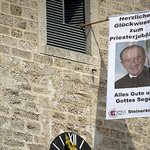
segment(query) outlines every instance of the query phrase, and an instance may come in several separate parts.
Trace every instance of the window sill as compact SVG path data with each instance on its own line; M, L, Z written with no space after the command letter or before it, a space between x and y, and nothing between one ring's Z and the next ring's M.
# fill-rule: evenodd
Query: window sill
M74 61L81 63L92 65L97 66L99 66L99 59L87 54L85 54L73 51L69 51L64 49L51 46L47 45L46 45L44 49L45 50L41 52L41 54L45 54L51 56L60 58L65 59L66 59Z

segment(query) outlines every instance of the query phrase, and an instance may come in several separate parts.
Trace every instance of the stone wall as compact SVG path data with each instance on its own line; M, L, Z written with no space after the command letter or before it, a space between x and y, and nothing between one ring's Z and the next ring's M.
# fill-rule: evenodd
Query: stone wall
M97 105L96 126L95 139L95 150L129 150L149 150L150 148L150 140L149 138L150 134L149 127L150 123L149 122L149 118L124 119L113 120L105 120L105 108L106 94L107 72L108 43L109 26L108 23L110 22L104 22L97 25L99 26L99 30L100 38L99 40L102 59L101 62L100 75L99 96L98 102ZM102 20L107 18L107 17L115 15L128 13L138 11L149 10L150 8L150 0L100 0L98 1L99 11L99 19L97 20Z
M94 150L131 150L135 149L140 150L146 150L150 149L149 132L149 118L144 118L106 121L105 118L107 75L108 34L108 22L97 24L92 26L94 29L98 27L98 31L100 38L95 43L94 34L91 35L91 45L95 46L97 43L100 54L100 62L101 66L90 63L84 63L69 59L48 54L40 54L39 37L42 33L39 29L39 21L38 19L40 15L38 9L40 4L39 1L45 1L43 0L0 0L0 150L48 150L51 142L57 135L65 131L69 132L73 132L78 134L85 139ZM126 13L139 10L146 10L150 8L150 0L93 0L96 4L98 10L97 15L90 20L94 21L101 20L111 15ZM68 54L68 53L65 49L63 55ZM97 54L98 52L93 52Z

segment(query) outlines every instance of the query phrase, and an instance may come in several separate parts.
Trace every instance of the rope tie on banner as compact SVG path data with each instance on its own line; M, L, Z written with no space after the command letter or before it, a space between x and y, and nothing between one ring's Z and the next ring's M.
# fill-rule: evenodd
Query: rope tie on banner
M106 19L95 22L91 23L84 24L79 26L80 27L85 27L86 26L95 24L108 21L110 20L107 18Z

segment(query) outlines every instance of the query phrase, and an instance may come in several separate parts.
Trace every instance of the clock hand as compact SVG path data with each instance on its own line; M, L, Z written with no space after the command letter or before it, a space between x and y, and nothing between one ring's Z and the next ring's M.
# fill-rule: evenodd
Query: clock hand
M65 141L66 145L68 145L69 150L77 150L77 149L74 143L73 142L71 147L71 142L66 134L65 135L66 143Z
M72 149L70 150L77 150L77 149L74 143L72 143Z

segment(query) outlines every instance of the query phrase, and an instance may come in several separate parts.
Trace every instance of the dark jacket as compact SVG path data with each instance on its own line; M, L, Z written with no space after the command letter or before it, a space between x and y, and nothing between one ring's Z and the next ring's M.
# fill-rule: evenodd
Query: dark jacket
M141 73L136 77L130 78L128 73L127 75L126 75L120 79L115 82L115 88L132 88L139 87L150 86L150 68L148 68L145 66Z

